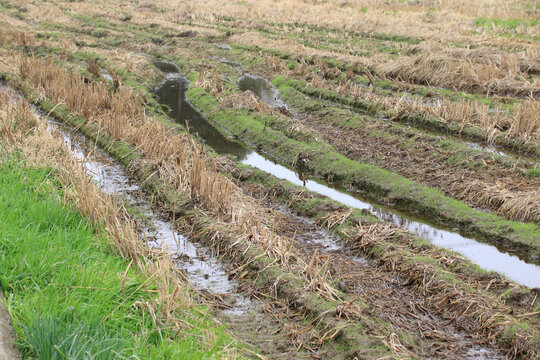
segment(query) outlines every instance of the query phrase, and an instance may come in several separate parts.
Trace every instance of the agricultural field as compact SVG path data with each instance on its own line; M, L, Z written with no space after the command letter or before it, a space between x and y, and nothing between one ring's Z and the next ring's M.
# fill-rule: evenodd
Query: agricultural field
M0 0L0 359L540 359L540 3L530 0L244 0L238 1L208 0Z

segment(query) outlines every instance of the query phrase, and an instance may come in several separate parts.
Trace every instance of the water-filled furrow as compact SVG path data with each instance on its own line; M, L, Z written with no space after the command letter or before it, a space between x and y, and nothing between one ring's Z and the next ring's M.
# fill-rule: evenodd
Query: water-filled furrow
M311 180L303 180L295 172L284 166L275 163L257 152L248 150L242 145L228 138L191 107L185 97L186 81L181 75L177 74L172 77L169 73L165 80L156 90L159 101L173 109L170 116L180 123L188 122L193 132L197 133L218 153L235 155L239 161L280 178L305 187L309 190L328 197L349 207L369 210L380 219L400 226L432 242L437 245L457 252L468 258L485 270L498 272L523 285L531 287L540 287L540 266L528 263L515 256L501 251L496 247L463 236L456 232L429 224L425 219L414 219L410 216L386 209L377 204L371 203L357 195ZM276 98L278 94L273 90L265 90L265 97ZM213 136L205 137L208 127L215 128L210 132ZM244 77L249 80L254 77Z
M248 90L252 92L256 95L264 102L271 107L287 107L286 103L281 100L278 89L265 79L260 77L249 74L245 74L239 78L238 83L239 89L242 91L246 91Z
M221 154L230 154L238 158L244 157L249 152L242 144L228 137L211 124L198 113L186 100L185 94L188 84L187 80L181 76L178 72L174 72L168 63L164 62L154 63L159 69L166 73L165 79L155 91L157 98L162 105L166 105L169 109L169 116L175 119L176 122L183 125L187 124L192 134L196 134L216 151Z
M227 312L231 314L240 313L250 309L250 300L236 292L238 285L234 280L229 280L227 272L210 250L190 241L187 237L175 230L171 222L167 221L152 209L137 183L131 180L119 164L102 150L97 148L83 136L76 133L66 126L49 119L49 126L50 130L61 134L67 146L78 160L85 166L87 173L104 192L121 197L128 206L136 206L147 224L144 235L148 241L149 245L155 248L164 248L171 254L176 266L185 270L189 281L199 290L204 290L217 295L226 295L230 308Z

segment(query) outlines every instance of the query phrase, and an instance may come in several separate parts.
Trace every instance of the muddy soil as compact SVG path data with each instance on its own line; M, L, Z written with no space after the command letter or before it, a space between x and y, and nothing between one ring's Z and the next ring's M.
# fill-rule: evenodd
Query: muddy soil
M404 355L426 358L465 359L503 359L504 357L493 345L479 334L471 333L467 324L460 323L451 313L447 313L442 309L438 309L427 303L425 298L421 292L403 285L404 280L398 274L376 265L373 261L350 255L350 251L342 247L334 236L309 219L297 216L272 204L267 203L280 213L279 230L281 234L296 238L295 246L304 254L306 261L316 255L319 267L329 263L329 270L333 277L339 280L339 287L359 303L367 304L363 314L379 317L393 325L388 334L396 333L403 339L402 344L407 350L402 349Z
M0 290L0 360L19 360L20 358L17 348L15 344L15 335L13 329L11 325L11 321L10 317L3 304L4 297Z

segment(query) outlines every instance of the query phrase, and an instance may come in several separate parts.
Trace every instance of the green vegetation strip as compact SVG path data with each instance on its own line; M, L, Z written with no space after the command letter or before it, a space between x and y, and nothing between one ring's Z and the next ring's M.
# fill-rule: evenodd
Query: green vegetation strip
M334 183L357 190L381 203L401 209L405 211L419 213L447 226L458 227L465 232L520 253L522 257L534 262L540 262L540 231L536 224L515 222L502 219L498 216L474 209L461 202L446 196L436 190L422 186L397 174L369 164L354 161L341 154L328 144L322 141L315 142L310 140L303 141L304 136L289 137L284 133L288 127L283 125L283 121L263 114L229 108L219 109L218 99L202 88L191 87L187 92L188 100L208 115L210 119L233 135L256 147L287 164L293 164L302 158L300 171L325 179L331 179Z
M74 209L59 201L63 190L49 169L27 168L22 160L11 157L3 160L0 166L0 252L1 288L6 297L6 306L12 318L20 352L24 358L55 359L112 359L132 357L162 359L180 358L201 359L218 354L218 349L231 341L223 330L204 318L205 308L187 310L185 320L195 326L178 337L171 330L156 324L145 310L145 304L156 300L152 281L128 266L128 262L110 250L101 230L93 227ZM205 350L198 341L205 331L213 331L217 336L216 347Z

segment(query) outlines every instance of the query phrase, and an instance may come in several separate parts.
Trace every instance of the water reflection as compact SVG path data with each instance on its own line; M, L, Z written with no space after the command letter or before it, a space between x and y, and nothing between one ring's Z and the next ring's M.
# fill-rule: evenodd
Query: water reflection
M279 96L279 92L270 82L265 79L261 77L254 76L249 74L246 74L239 78L238 83L240 91L245 91L250 90L261 99L265 103L272 107L283 107L287 108L286 104L281 100Z
M169 73L164 80L155 91L160 103L168 106L171 109L169 115L178 123L183 125L187 123L191 132L200 136L203 140L217 152L221 154L229 154L233 155L239 159L244 158L248 150L238 142L230 139L212 125L197 112L186 100L185 93L188 85L186 80L179 73Z

